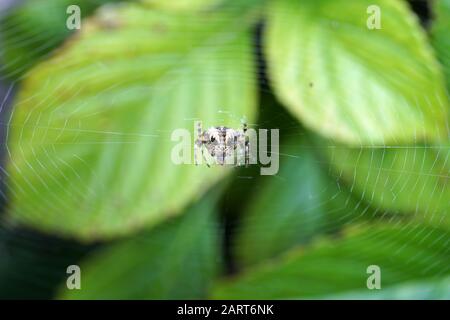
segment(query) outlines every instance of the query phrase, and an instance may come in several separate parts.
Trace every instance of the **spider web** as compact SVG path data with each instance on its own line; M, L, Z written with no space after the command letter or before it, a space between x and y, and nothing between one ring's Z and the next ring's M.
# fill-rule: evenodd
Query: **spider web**
M410 237L425 239L432 235L418 221L440 225L448 212L424 208L420 205L426 199L445 200L449 186L449 146L437 146L421 142L409 145L363 145L353 148L357 156L343 162L333 160L343 145L331 139L318 144L309 142L298 147L296 152L283 152L293 145L288 141L313 134L274 102L275 106L260 105L260 113L271 112L274 116L268 120L261 118L256 122L247 124L252 128L268 128L282 122L280 145L280 172L274 176L261 177L256 173L240 169L234 174L232 186L237 185L250 190L245 194L250 201L265 184L270 184L273 179L288 184L290 173L282 171L285 161L304 158L303 151L308 152L312 150L315 155L314 163L321 167L330 179L314 194L309 195L318 199L316 206L310 209L312 213L320 207L326 216L332 210L348 212L337 220L327 221L321 226L320 235L335 234L336 230L355 223L362 226L371 226L374 218L391 223L407 230L412 226L415 233ZM12 256L26 256L30 252L39 252L30 259L22 258L29 263L45 264L44 270L36 270L31 278L24 278L25 268L12 269L13 279L28 287L30 294L39 296L40 292L49 290L50 284L60 282L65 274L65 267L69 264L76 264L92 247L22 229L2 215L0 227L2 238L9 240L0 242L0 267L11 266ZM21 79L8 84L5 77L0 88L0 104L3 164L0 168L3 184L0 195L6 208L10 197L20 196L12 193L8 183L8 173L6 163L12 162L9 140L13 117L15 110L12 106L14 96L20 88ZM103 131L93 129L88 132L99 136L99 140L90 142L94 144L130 144L137 143L135 138L156 139L162 143L170 143L170 132L164 132L154 127L145 132L129 133L125 132ZM416 209L406 214L400 209L394 210L379 204L370 181L378 182L383 179L387 182L385 187L393 193L398 189L410 194L409 201ZM239 210L242 216L238 219L230 219L226 221L227 237L226 254L230 272L236 271L237 266L231 261L235 244L231 239L238 233L240 222L245 218L246 202L238 207L225 201L232 197L232 192L225 193L223 211ZM264 100L273 95L266 73L260 42L256 42L257 49L255 54L259 62L258 75L260 95ZM50 144L47 163L41 163L42 167L34 170L37 176L40 170L51 167L63 172L67 166L76 173L76 169L54 155ZM305 211L298 215L298 221L293 220L292 228L302 225L315 225L317 217ZM386 166L385 160L396 154L399 150L406 151L408 155L401 166L392 167ZM43 208L51 208L56 206L63 212L66 205L57 199L41 199ZM423 256L419 253L411 258L412 263L416 260L433 265L433 256ZM430 193L421 182L438 177ZM394 257L403 251L403 244L400 242L391 248ZM60 93L56 91L41 103L51 105ZM450 235L438 240L444 243L447 249L443 254L450 256L449 247ZM90 129L61 128L48 128L60 130L61 134L66 130L75 130L81 134ZM242 115L230 114L222 111L222 116L239 120ZM344 197L340 207L328 208L335 205L334 198ZM22 124L37 130L47 128L31 123ZM35 214L46 214L39 209L31 206L29 210ZM312 236L303 240L299 245L308 246L312 240ZM450 265L435 276L449 275ZM247 223L258 226L257 218L249 217ZM436 159L429 168L424 158L429 157ZM60 258L61 251L70 251L69 255ZM79 161L89 167L88 163L80 156ZM109 187L101 184L98 189L105 190ZM97 176L94 168L90 168L93 177ZM45 48L36 48L36 52L43 52ZM363 161L363 153L365 158L371 159L368 163ZM94 195L100 190L88 190ZM114 89L114 84L104 93ZM263 32L261 26L256 34ZM97 115L89 113L86 118ZM34 182L27 181L31 188ZM31 141L22 141L25 145ZM82 193L74 196L83 197ZM357 183L366 180L365 184ZM437 175L436 168L441 171ZM189 122L195 119L185 119ZM343 168L348 168L345 173Z

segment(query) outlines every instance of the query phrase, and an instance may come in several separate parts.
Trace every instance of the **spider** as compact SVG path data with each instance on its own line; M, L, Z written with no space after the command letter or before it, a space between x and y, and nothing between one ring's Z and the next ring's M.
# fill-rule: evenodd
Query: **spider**
M242 129L238 130L233 129L222 126L216 127L212 127L202 132L201 122L196 122L197 132L197 138L194 146L195 150L194 154L195 160L195 164L198 165L198 154L201 149L202 158L206 160L207 167L210 167L209 163L204 154L205 147L210 156L214 158L217 163L222 166L227 163L230 159L234 160L234 156L242 155L242 149L244 152L244 158L245 166L248 166L249 162L249 140L246 134L247 130L247 123L242 123ZM242 163L236 158L236 165L242 165Z

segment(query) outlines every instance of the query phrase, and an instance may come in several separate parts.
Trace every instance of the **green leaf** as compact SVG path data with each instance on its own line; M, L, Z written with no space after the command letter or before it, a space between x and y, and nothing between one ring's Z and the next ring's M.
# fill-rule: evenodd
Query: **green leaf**
M357 291L329 296L325 296L325 299L352 299L363 300L372 299L395 300L450 300L450 277L446 277L435 281L422 281L408 282L386 288L382 288L382 290L376 290L368 291L370 290Z
M194 119L202 120L204 128L214 125L241 127L240 119L245 116L250 121L255 118L256 93L250 36L247 27L248 18L244 14L239 25L230 25L231 16L214 14L180 15L148 10L137 4L103 10L95 18L85 23L81 33L59 51L55 57L35 68L25 82L12 118L9 143L10 161L8 169L10 199L9 216L43 230L91 240L125 234L144 225L153 225L179 212L188 204L198 198L214 183L230 170L226 168L174 164L171 159L172 149L181 142L170 141L173 130L183 128L189 130L191 138L188 148L193 154Z
M234 10L235 14L239 14L239 11L250 9L254 9L256 11L263 7L268 0L198 0L173 0L169 1L165 0L141 0L144 4L148 5L152 8L171 11L185 12L215 10L217 9L223 11Z
M435 10L436 20L433 26L432 31L433 44L437 52L438 57L442 64L446 76L447 82L447 87L450 91L450 39L449 35L450 25L450 0L435 0Z
M192 207L182 216L132 238L103 249L81 263L81 290L68 290L64 283L59 296L63 299L196 299L205 298L213 279L219 271L220 253L219 235L214 204L216 197L208 197Z
M162 9L166 10L187 11L203 10L211 8L214 6L219 4L222 0L173 0L169 1L165 0L143 0L143 2L150 5L154 8Z
M372 225L348 230L346 235L343 239L330 241L322 241L312 247L300 250L294 250L277 262L260 266L232 279L225 280L217 284L213 292L213 297L220 299L276 299L309 298L367 289L367 279L371 274L367 274L367 268L372 265L380 266L381 273L381 288L387 287L411 280L428 279L437 279L450 274L450 252L448 246L450 238L447 230L421 225Z
M2 38L2 45L0 48L0 58L2 62L0 69L1 74L10 78L17 78L24 75L29 69L50 52L63 42L72 31L67 28L66 21L69 16L66 11L70 5L78 5L83 19L94 11L98 6L108 2L117 2L122 0L42 0L38 1L27 1L9 10L5 16L0 19L0 38Z
M365 143L385 144L413 141L417 138L441 139L446 136L446 122L449 105L442 76L425 36L418 23L402 1L380 0L324 0L312 1L278 0L268 10L267 34L265 43L270 75L277 96L289 110L309 127L328 137L352 144ZM366 10L372 5L378 5L381 10L381 29L368 30L367 21L370 17Z
M316 235L336 232L343 224L356 221L360 218L371 215L371 209L365 204L352 196L345 187L327 174L326 168L314 151L315 147L308 139L294 138L282 144L280 156L281 160L280 171L276 177L270 177L262 183L256 194L251 199L242 216L235 240L234 247L238 262L244 265L254 264L276 256L295 245L308 243Z
M393 213L401 213L408 214L437 225L450 222L450 182L449 178L450 172L449 154L450 150L448 146L436 146L416 145L414 146L398 146L375 148L349 148L337 146L327 149L331 165L336 175L341 178L349 185L351 189L358 193L370 203L373 207L391 211Z

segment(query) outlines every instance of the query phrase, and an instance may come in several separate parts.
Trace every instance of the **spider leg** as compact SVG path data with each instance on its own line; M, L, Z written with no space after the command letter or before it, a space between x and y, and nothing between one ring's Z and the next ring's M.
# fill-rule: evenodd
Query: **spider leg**
M210 163L209 165L208 160L205 156L204 153L204 149L202 146L202 159L204 159L206 164L209 169L210 167Z
M238 157L239 159L237 152L238 140L238 136L236 135L234 135L234 140L233 153L234 165L237 166L239 165L238 160L239 160Z
M194 162L197 167L198 164L198 158L199 148L197 140L194 145Z
M220 164L222 167L224 165L225 159L225 150L222 150L221 156L222 160Z
M197 139L201 139L200 138L202 135L202 123L201 121L197 121L196 120L195 125L197 129Z
M194 159L195 165L198 165L198 157L199 149L202 149L202 156L203 154L203 150L202 145L203 147L202 129L202 125L201 121L196 121L195 124L195 126L197 130L197 139L195 140L194 147Z
M243 127L242 130L244 134L245 134L248 128L247 124L248 123L244 122L242 124Z
M246 136L245 145L245 156L244 154L245 162L245 166L248 167L249 163L249 141Z
M248 128L248 126L246 122L244 122L243 125L243 130L245 142L244 143L245 153L244 151L245 166L248 167L250 158L249 151L249 139L246 133Z
M250 158L249 151L249 139L247 135L246 134L248 127L247 123L244 121L242 124L242 129L244 141L244 158L245 166L248 167Z

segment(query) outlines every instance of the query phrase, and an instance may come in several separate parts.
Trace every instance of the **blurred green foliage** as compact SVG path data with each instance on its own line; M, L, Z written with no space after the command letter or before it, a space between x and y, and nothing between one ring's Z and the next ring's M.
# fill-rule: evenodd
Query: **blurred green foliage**
M438 57L442 64L446 75L447 83L447 87L450 88L450 36L447 34L450 29L450 0L436 0L434 10L435 18L435 22L433 26L432 35L433 45L435 46Z
M335 1L324 0L307 1L282 0L273 2L273 6L268 8L266 48L269 70L275 90L282 102L308 126L333 139L356 144L394 144L412 142L412 137L447 138L446 120L449 106L442 75L417 20L411 16L404 2L387 0ZM366 25L368 17L366 10L372 5L379 6L381 14L381 29L370 30Z
M171 140L172 131L178 128L187 128L194 138L194 123L186 119L202 119L204 127L220 122L231 127L240 126L239 120L221 115L218 111L234 115L243 114L252 122L256 114L256 88L251 53L249 32L241 26L229 30L231 15L216 13L205 16L166 13L149 10L139 5L130 4L126 7L104 9L91 21L84 24L82 31L53 58L35 68L25 82L19 96L13 122L21 127L11 133L10 145L14 155L10 165L11 189L10 214L19 219L53 232L80 236L90 240L124 234L143 226L157 223L178 212L193 200L197 199L226 172L217 167L206 170L193 166L176 166L170 159L174 144ZM55 159L61 163L48 163L48 157ZM41 79L47 79L44 86Z
M450 268L450 201L448 124L449 100L445 82L449 83L449 0L433 1L433 24L428 36L405 1L373 0L288 0L254 1L184 0L174 1L144 0L96 7L109 1L69 1L80 5L83 17L82 29L72 34L65 27L67 0L26 1L0 20L2 75L21 83L8 128L7 204L2 223L6 235L0 235L0 296L21 296L11 290L16 284L24 288L23 297L52 296L65 299L283 298L448 299ZM222 125L238 128L243 117L254 128L280 128L280 173L276 176L258 177L255 169L179 166L170 161L173 129L186 128L194 138L193 120L202 120L204 127ZM47 253L48 241L33 246L17 239L18 230L5 231L13 224L41 232L66 248L59 236L73 240L66 253ZM77 262L82 266L82 291L70 291L65 288L64 266ZM368 265L379 265L382 271L382 290L369 291L366 286ZM370 31L366 25L368 5L380 6L382 29ZM23 281L24 265L34 265L34 271ZM47 285L27 286L40 277ZM87 243L102 241L94 250Z
M207 297L213 279L217 276L220 269L220 235L217 231L217 213L215 208L217 199L217 191L215 196L209 196L192 207L182 216L161 226L114 245L100 252L94 252L93 256L83 268L83 290L68 290L64 283L61 290L61 298L68 299L118 299L126 297L133 299L199 299Z
M316 236L331 235L347 223L357 221L366 216L371 216L369 206L352 196L350 192L336 180L328 174L314 144L309 137L299 136L286 141L281 152L290 156L282 159L280 166L280 171L277 175L278 179L272 179L262 182L260 189L249 202L243 213L235 240L235 247L238 263L245 265L254 264L276 256L295 246L307 243Z
M83 15L89 15L98 7L103 4L113 2L117 2L121 0L81 0L77 1L65 0L57 1L25 1L22 5L12 8L5 17L0 22L0 37L2 40L2 45L0 48L0 60L1 66L0 71L3 76L13 79L16 79L22 76L35 64L63 42L65 38L73 32L66 27L66 21L68 16L66 12L68 6L76 3L80 8Z
M363 227L353 227L345 232L344 237L336 241L323 240L318 242L305 249L293 250L275 264L269 264L256 267L236 278L226 282L218 284L214 291L213 297L221 299L286 299L319 297L341 292L356 290L364 286L368 277L366 269L376 261L381 270L383 287L388 287L398 283L416 279L438 277L448 274L449 268L449 252L448 243L440 240L448 236L448 229L432 228L425 225L367 225ZM417 237L415 232L422 232L425 237ZM372 295L376 297L381 291L374 290Z
M351 148L340 146L326 150L332 167L347 183L367 201L377 207L396 213L410 214L422 220L438 225L449 224L450 200L450 189L448 179L448 175L450 171L450 163L448 159L448 146L424 145L419 144L412 146L397 146L389 149Z

